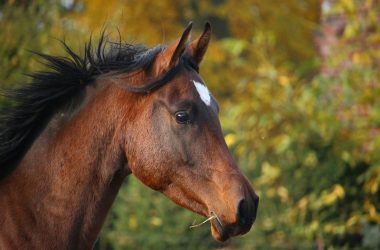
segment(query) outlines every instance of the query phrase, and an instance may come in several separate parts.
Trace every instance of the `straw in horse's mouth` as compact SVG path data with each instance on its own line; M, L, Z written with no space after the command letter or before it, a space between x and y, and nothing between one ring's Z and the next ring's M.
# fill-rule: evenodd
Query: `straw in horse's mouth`
M215 214L212 210L211 215L211 216L207 218L207 219L202 222L198 224L191 225L190 228L195 228L201 226L207 222L212 220L215 219L216 219L217 223L215 224L218 226L216 226L219 231L223 231L221 230L222 228L222 224L219 218L216 213Z
M211 213L213 217L214 216L217 222L217 223L214 224L221 235L223 232L223 225L221 221L215 212L212 211Z
M195 228L200 226L204 224L209 221L210 221L215 218L217 218L217 216L213 215L211 216L202 222L198 224L191 225L190 228Z

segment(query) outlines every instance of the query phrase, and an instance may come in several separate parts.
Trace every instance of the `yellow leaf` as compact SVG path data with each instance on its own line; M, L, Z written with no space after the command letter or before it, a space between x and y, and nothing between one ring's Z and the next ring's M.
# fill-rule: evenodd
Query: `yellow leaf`
M288 191L284 186L280 186L277 190L277 193L279 197L280 197L282 202L287 202L289 199L289 195Z
M328 193L329 192L326 192L322 193L322 195L321 200L324 205L330 205L336 202L337 199L341 199L344 198L345 194L344 188L341 185L337 184L335 186L334 184L332 191Z
M345 9L351 12L355 10L355 5L353 1L354 0L341 0L341 3Z
M303 197L302 199L298 201L298 208L301 210L306 210L307 206L308 206L309 202L307 197Z
M264 183L271 183L273 182L280 176L281 172L280 168L276 166L272 166L270 163L266 162L265 161L262 165L262 173L260 179L261 182Z
M306 157L303 161L303 164L306 166L311 167L315 166L318 160L317 159L315 152L309 152Z
M370 179L370 180L365 183L365 190L366 192L374 194L378 192L380 183L380 166L376 166L374 170L372 175L373 175Z
M374 204L373 204L367 199L366 199L364 204L364 208L367 210L369 218L371 221L375 221L376 223L380 223L380 215L377 210Z
M128 224L130 229L135 230L138 226L138 221L136 216L132 215L129 217Z
M225 137L226 144L229 146L234 145L236 142L236 135L231 133L229 135L228 133Z
M359 215L354 215L350 217L346 223L347 227L350 227L354 225L359 221L360 217Z
M343 199L345 195L345 191L344 189L341 185L337 184L335 186L334 184L333 192L337 197L338 198L342 199L342 197Z
M162 219L156 216L155 216L151 218L151 224L155 226L157 226L157 227L162 225Z
M281 86L285 87L289 85L290 81L288 77L284 75L280 75L278 78L278 81Z

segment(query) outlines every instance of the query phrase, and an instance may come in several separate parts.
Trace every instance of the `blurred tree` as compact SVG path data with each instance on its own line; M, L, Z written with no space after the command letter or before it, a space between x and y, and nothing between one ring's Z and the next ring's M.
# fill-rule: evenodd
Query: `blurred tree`
M56 22L60 15L60 5L51 1L35 1L31 3L27 1L5 1L0 4L0 24L1 28L0 37L0 65L2 65L2 69L0 72L0 78L3 84L13 83L18 81L23 73L33 71L37 69L36 65L31 59L31 53L27 50L32 50L45 52L48 50L44 47L48 45L48 37L51 35L50 28L54 22Z
M332 31L334 37L317 38L322 52L329 52L322 55L321 75L314 76L310 84L302 77L275 63L260 62L257 74L251 74L251 80L239 79L243 87L237 89L239 103L228 109L228 115L223 115L224 123L233 128L226 138L230 139L231 145L243 166L253 166L252 176L257 176L253 182L261 188L261 216L256 233L264 246L267 242L286 248L310 247L313 241L317 248L332 247L346 248L363 247L371 249L379 247L379 234L372 238L375 233L379 231L379 176L378 141L379 122L378 118L379 70L379 1L328 1L324 6L322 31ZM253 60L249 59L240 65L246 65ZM261 243L251 241L257 246ZM257 167L261 168L261 173L257 171Z

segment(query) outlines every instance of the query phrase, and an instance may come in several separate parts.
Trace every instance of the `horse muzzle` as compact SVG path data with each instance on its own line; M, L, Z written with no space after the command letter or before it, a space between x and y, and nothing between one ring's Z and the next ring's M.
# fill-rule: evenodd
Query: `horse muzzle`
M239 199L235 206L235 213L232 219L228 219L228 216L224 216L221 212L219 215L217 211L211 211L210 216L212 217L211 224L211 232L214 239L220 241L225 241L234 236L242 235L248 232L251 228L256 219L259 201L259 197L254 193L250 195L251 197Z

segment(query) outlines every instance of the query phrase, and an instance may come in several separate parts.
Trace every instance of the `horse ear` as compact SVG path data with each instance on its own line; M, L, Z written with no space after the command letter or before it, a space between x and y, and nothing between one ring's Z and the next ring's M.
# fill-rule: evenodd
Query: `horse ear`
M173 53L170 60L169 67L171 67L177 64L180 58L184 52L188 44L188 39L189 41L190 34L192 27L192 22L190 22L184 31L180 39L177 44Z
M168 47L163 51L157 55L154 61L153 65L151 69L152 74L157 75L158 75L164 71L169 69L178 64L179 61L182 55L185 51L188 46L189 36L190 38L190 32L192 28L192 22L190 22L184 31L180 39L174 44Z
M188 49L190 54L194 59L198 65L200 64L203 58L203 57L207 50L211 37L211 26L209 22L206 22L203 33L201 34L199 38L191 42Z

